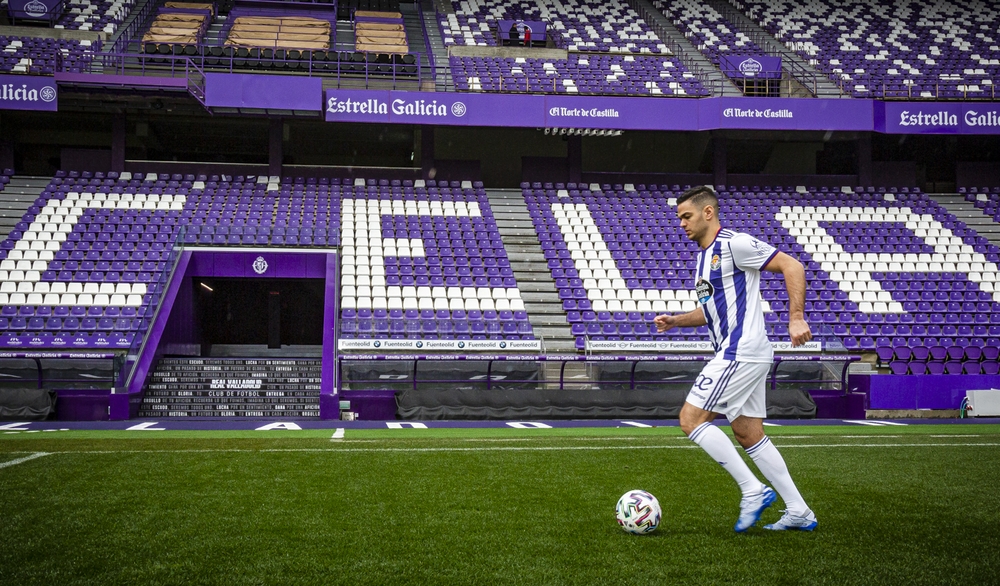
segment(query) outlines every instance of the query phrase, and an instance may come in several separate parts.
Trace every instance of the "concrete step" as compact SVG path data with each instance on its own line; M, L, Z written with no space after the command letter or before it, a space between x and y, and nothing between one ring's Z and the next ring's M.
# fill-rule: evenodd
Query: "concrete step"
M518 283L518 287L522 294L526 292L538 293L542 292L551 293L558 293L554 283L550 280L547 281L526 281L528 282L520 281Z
M539 243L532 243L512 244L508 245L505 240L505 244L508 254L514 253L515 254L525 254L542 255L542 259L544 259L544 255L541 251ZM537 263L537 259L535 259Z
M565 315L540 314L532 316L529 320L533 327L543 326L562 326L564 327L568 325Z
M529 315L534 315L553 314L563 315L566 313L562 308L561 303L541 302L543 303L531 302L525 302L525 308Z
M536 337L544 337L546 340L551 339L562 339L573 338L567 333L569 332L568 327L548 326L533 327L533 330Z
M929 196L950 213L983 236L992 244L1000 246L1000 225L971 202L965 200L963 195L955 194L929 194Z
M531 222L530 214L526 212L514 211L508 211L506 206L491 206L493 210L494 218L499 221L516 221L525 222L523 221Z
M543 257L540 253L514 253L508 252L508 257L511 262L518 261L523 262L528 261L532 261L536 262Z
M5 239L20 221L51 180L47 177L23 176L14 175L0 193L0 240Z
M542 260L543 261L532 261L524 262L526 261L511 262L511 267L514 271L533 272L543 273L549 276L549 272L546 261Z
M556 303L561 302L557 293L532 293L522 293L522 299L526 302L537 302Z
M557 346L564 351L574 349L572 336L554 283L523 197L519 190L488 190L487 194L516 279L531 323L536 336L545 340L545 350L551 349L550 341L560 341Z
M515 246L539 246L539 239L526 236L511 236L509 240L510 245Z

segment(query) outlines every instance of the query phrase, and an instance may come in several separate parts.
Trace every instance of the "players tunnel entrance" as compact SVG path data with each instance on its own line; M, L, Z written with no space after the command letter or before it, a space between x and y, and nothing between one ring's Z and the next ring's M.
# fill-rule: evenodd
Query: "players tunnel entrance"
M291 345L305 345L318 346L322 344L325 283L323 279L280 279L196 277L190 281L203 356L214 345L265 345L271 349Z
M210 356L321 356L324 344L332 344L333 317L336 313L336 255L321 251L300 252L259 250L237 252L195 249L183 254L177 268L183 274L168 287L177 291L165 296L168 317L161 330L153 328L157 354L161 355Z

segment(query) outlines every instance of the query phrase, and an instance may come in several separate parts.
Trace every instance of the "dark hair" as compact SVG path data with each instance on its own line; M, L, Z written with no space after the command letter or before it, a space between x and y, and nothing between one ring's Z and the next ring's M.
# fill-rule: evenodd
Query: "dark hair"
M717 219L719 216L719 202L716 194L713 188L706 185L702 185L689 189L677 197L677 205L689 201L698 208L702 208L708 205L712 205Z

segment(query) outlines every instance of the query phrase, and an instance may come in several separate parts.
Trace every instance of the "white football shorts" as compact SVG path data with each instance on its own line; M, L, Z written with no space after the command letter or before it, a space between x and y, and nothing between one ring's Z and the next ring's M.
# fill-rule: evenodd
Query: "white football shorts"
M759 418L766 418L766 381L772 367L771 363L738 362L717 357L706 364L685 400L689 403L707 411L724 414L731 421L742 415Z

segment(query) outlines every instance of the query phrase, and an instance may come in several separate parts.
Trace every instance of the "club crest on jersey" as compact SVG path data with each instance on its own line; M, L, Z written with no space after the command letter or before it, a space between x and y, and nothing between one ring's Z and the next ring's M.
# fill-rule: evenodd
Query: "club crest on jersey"
M714 293L714 289L711 283L700 277L699 278L696 284L696 295L699 301L703 304L707 304L711 299Z
M716 254L712 256L711 263L711 270L719 270L721 266L721 261L720 256Z

